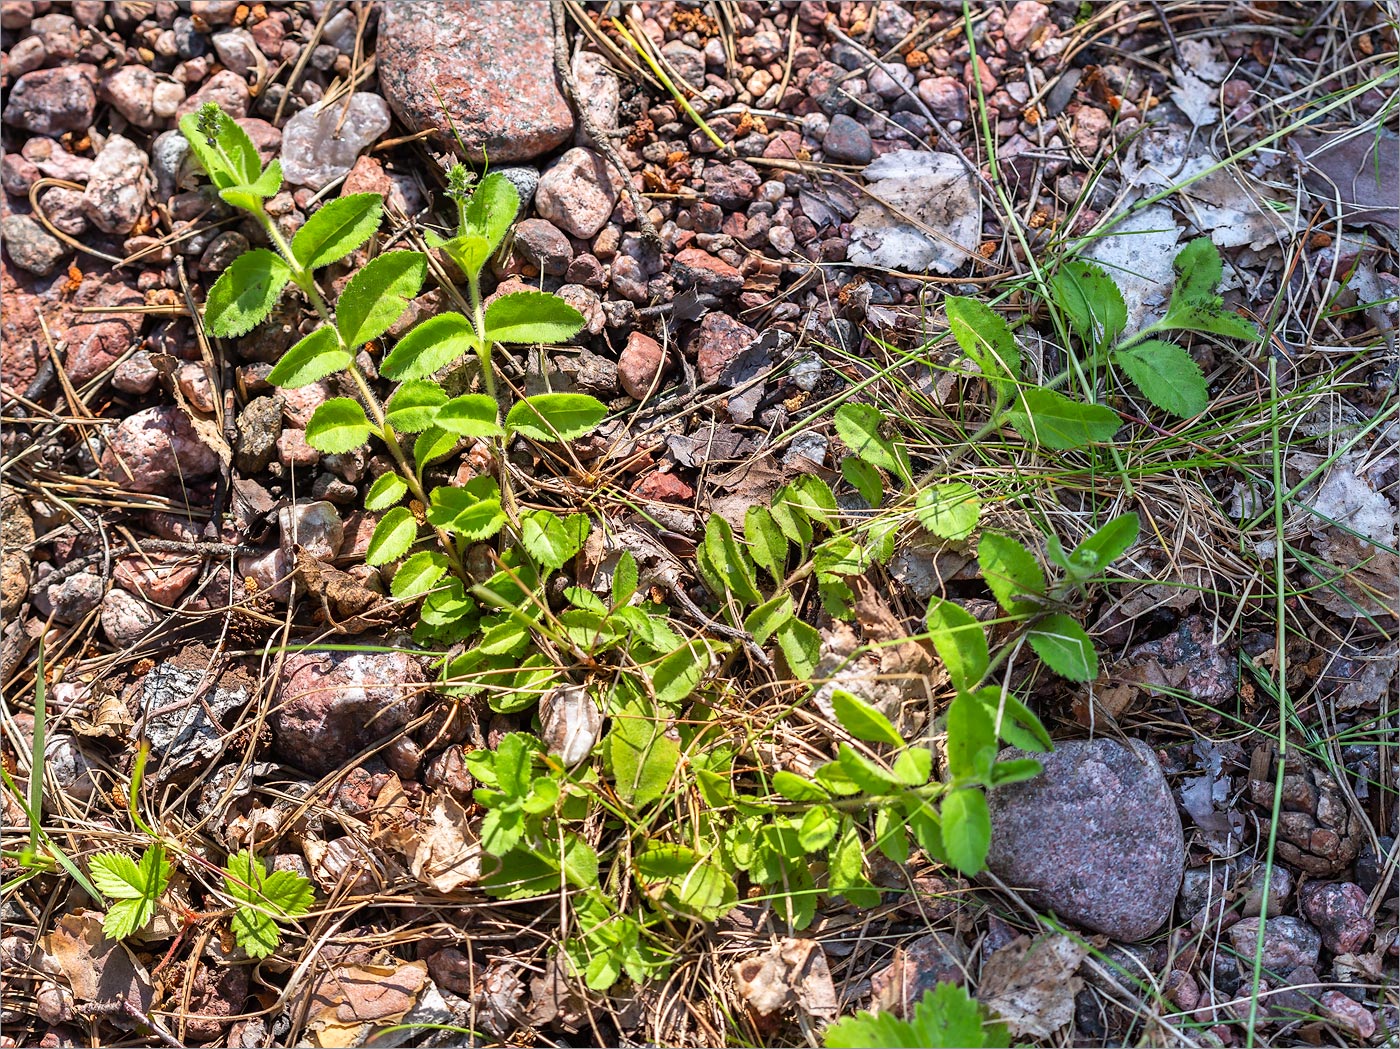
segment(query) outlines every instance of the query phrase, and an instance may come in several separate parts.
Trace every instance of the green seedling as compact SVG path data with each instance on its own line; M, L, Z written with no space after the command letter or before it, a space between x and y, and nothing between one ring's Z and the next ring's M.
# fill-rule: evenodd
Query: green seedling
M228 858L223 877L225 891L238 902L230 921L236 941L252 958L263 958L274 952L281 941L281 924L306 914L314 897L312 886L304 876L292 871L277 871L269 873L266 863L246 849Z
M941 983L920 1000L909 1019L902 1020L890 1013L861 1012L832 1024L823 1035L826 1049L900 1049L904 1047L930 1049L998 1049L1011 1046L1009 1032L1005 1025L992 1019L987 1012L960 984Z

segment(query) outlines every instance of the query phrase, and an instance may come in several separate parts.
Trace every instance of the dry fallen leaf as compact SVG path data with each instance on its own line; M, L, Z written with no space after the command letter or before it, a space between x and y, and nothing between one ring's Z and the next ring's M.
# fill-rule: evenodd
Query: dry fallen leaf
M824 951L815 940L785 938L762 954L747 958L734 965L733 972L740 994L755 1012L765 1016L796 1005L804 1014L831 1021L839 1014L840 1008Z
M427 815L427 823L421 829L411 856L411 871L415 877L438 892L449 893L477 882L481 876L481 849L469 825L466 810L449 794L440 792L433 796Z
M79 911L59 918L53 931L39 939L40 956L39 967L45 972L61 977L61 981L47 981L40 989L39 999L57 1003L60 998L65 1005L124 1001L143 1014L149 1012L154 996L148 972L124 945L104 936L100 912ZM112 1016L112 1023L129 1030L135 1023L119 1013Z
M312 986L307 1026L317 1046L339 1048L365 1044L374 1028L390 1026L402 1019L413 1007L426 985L431 985L425 961L380 965L342 965L319 977Z
M1086 953L1085 949L1066 935L1051 934L1034 941L1025 935L994 953L983 967L977 997L1003 1020L1014 1035L1048 1038L1074 1019L1074 997L1082 987L1082 980L1074 975Z

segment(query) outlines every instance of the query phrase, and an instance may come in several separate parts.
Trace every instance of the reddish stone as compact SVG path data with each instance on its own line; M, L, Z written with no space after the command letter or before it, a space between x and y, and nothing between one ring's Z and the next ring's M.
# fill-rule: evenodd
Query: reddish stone
M132 307L144 304L144 296L136 289L126 284L89 274L73 297L74 322L66 334L67 353L66 366L70 380L75 384L83 384L100 374L130 349L140 333L143 315L135 312L105 314L75 312L96 307Z
M139 595L158 605L171 606L198 577L198 566L171 555L151 554L126 557L117 562L113 573L115 582L128 592Z
M465 0L399 0L383 8L377 54L381 92L410 130L437 129L440 143L456 149L452 127L459 133L471 159L499 164L530 159L564 144L574 133L574 116L556 84L553 62L553 33L549 6L523 0L485 5Z
M700 326L690 337L689 348L696 359L701 382L708 383L718 379L725 367L758 336L755 330L721 313L713 312L706 315Z
M667 362L665 352L657 341L639 331L634 331L629 334L627 343L618 361L618 379L625 392L630 396L639 400L647 396L656 382L658 374L664 374Z
M183 411L173 406L157 406L135 413L110 430L107 447L103 453L100 464L103 476L130 491L153 492L186 486L193 480L209 476L219 468L219 457L198 435Z
M694 489L674 474L654 470L639 480L632 488L633 493L643 498L658 501L687 504L694 498Z

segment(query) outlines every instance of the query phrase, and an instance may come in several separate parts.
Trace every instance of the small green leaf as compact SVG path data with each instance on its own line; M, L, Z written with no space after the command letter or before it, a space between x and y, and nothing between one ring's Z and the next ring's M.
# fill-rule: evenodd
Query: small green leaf
M225 203L243 210L256 213L261 209L263 202L277 193L281 186L283 178L280 160L273 159L254 181L249 183L226 187L219 190L219 196Z
M420 475L423 470L434 462L446 457L455 451L461 439L455 434L434 426L421 433L415 441L413 457Z
M1116 412L1102 405L1074 401L1052 390L1040 387L1030 387L1020 391L1018 406L1008 413L1011 423L1025 439L1049 448L1064 450L1083 448L1093 443L1111 440L1121 424Z
M1219 252L1209 238L1203 237L1189 242L1172 262L1177 278L1165 317L1155 326L1160 329L1197 331L1245 340L1258 339L1258 331L1251 322L1224 309L1222 300L1215 290L1220 283L1222 268Z
M388 511L376 526L368 545L365 557L366 565L375 566L391 562L404 556L416 539L418 524L409 508L398 506Z
M763 505L753 505L747 510L744 522L745 539L752 557L758 566L763 567L775 581L781 582L785 576L788 547L788 541L777 524L771 512Z
M665 734L666 724L640 705L630 703L613 715L612 728L604 744L605 754L619 797L634 808L641 808L663 797L680 763L681 753L678 744Z
M1050 282L1054 300L1064 312L1071 328L1088 348L1095 349L1112 343L1125 329L1128 317L1122 294L1108 274L1096 264L1076 259L1064 262Z
M179 122L180 131L189 143L192 152L217 189L255 183L261 175L261 159L257 148L245 130L215 104L211 103L197 111L186 114Z
M819 664L821 636L814 627L794 617L789 619L778 628L775 634L780 648L790 668L802 681L810 680Z
M905 742L902 736L885 715L875 707L849 692L839 688L832 691L831 700L837 720L848 733L856 738L864 741L902 746Z
M657 842L653 842L633 857L636 877L645 894L653 900L663 900L684 915L708 922L715 921L738 902L737 889L731 877L716 863L686 846Z
M382 210L382 199L378 193L361 193L329 201L307 219L306 223L296 232L291 243L292 255L303 268L313 270L329 265L347 256L369 240L378 227Z
M365 497L364 503L365 509L374 512L382 511L398 503L407 492L407 483L396 473L388 471L377 478L371 485Z
M1046 617L1028 632L1027 639L1035 651L1051 670L1070 680L1084 682L1092 681L1098 677L1098 661L1091 639L1079 624L1067 615L1056 613Z
M1016 392L1016 383L1021 371L1021 359L1012 334L1004 319L977 299L949 295L944 301L950 331L964 352L977 366L995 394L998 406L1008 403Z
M584 318L578 311L556 295L543 292L527 291L504 295L490 303L485 310L485 336L488 342L509 343L561 343L571 338L583 327Z
M538 562L548 568L558 570L578 553L587 537L589 529L588 517L577 513L563 520L548 510L525 511L521 516L521 540L527 552Z
M395 391L385 406L385 420L396 429L405 432L421 432L434 425L439 410L447 401L447 396L437 384L422 380L412 380L401 384Z
M980 516L981 502L974 489L964 482L950 482L931 486L921 491L916 498L915 515L921 526L934 535L948 540L959 541L968 537L976 528Z
M896 452L894 443L880 435L881 426L887 417L872 405L845 403L837 409L834 419L838 434L853 454L871 465L887 471L901 479L905 479L903 464Z
M883 502L883 482L879 471L867 462L853 455L843 457L839 466L844 479L851 484L871 508L878 508Z
M395 599L403 601L413 600L431 591L448 569L448 562L444 555L435 551L419 551L406 558L396 572L390 587L391 594Z
M820 786L793 773L785 770L778 770L772 773L770 780L773 790L783 797L796 802L822 802L829 799L829 793Z
M308 423L305 433L306 442L312 447L326 454L339 454L348 452L365 444L372 429L360 404L351 398L337 397L326 401L317 408Z
M352 354L341 348L334 328L322 326L309 334L290 348L267 376L268 382L281 388L297 388L308 385L349 366L353 359Z
M995 686L987 686L972 694L984 707L992 721L998 736L1007 743L1029 752L1050 752L1053 748L1050 736L1036 715L1016 697Z
M997 753L997 738L992 719L981 700L963 691L955 697L946 715L948 771L956 782L987 776Z
M810 520L804 512L789 498L791 491L785 485L771 499L771 513L779 528L788 539L799 547L801 557L805 560L808 549L813 539L813 532Z
M1139 519L1136 513L1130 512L1114 518L1107 522L1077 546L1069 556L1067 564L1076 575L1086 578L1101 573L1114 561L1130 548L1137 538L1139 530Z
M973 788L959 788L951 791L944 797L941 808L941 825L944 850L950 863L965 875L974 875L984 868L991 837L990 817L985 797L981 790Z
M637 562L633 554L627 550L622 550L619 555L613 570L611 590L613 608L625 607L637 590L639 583Z
M975 687L987 672L990 658L986 636L980 623L964 609L950 601L935 597L931 600L926 617L931 639L948 672L954 687L962 692Z
M814 474L802 474L785 487L787 499L810 519L825 525L828 529L835 530L839 525L839 508L834 496L826 482Z
M998 602L1005 611L1013 615L1027 615L1036 611L1039 606L1036 601L1026 598L1043 598L1046 584L1043 572L1033 553L1010 537L994 532L983 533L978 548L978 561L983 577Z
M112 939L123 939L147 925L154 916L157 902L166 889L173 866L164 859L164 850L159 844L146 847L139 864L126 855L115 853L102 853L91 858L90 875L93 885L111 901L103 922L104 933Z
M1152 404L1181 418L1191 418L1204 412L1209 404L1209 391L1201 368L1184 348L1164 341L1148 340L1114 352L1112 356L1114 362Z
M469 279L480 274L491 254L491 246L485 237L474 234L466 234L447 239L442 239L430 231L426 240L430 246L442 249Z
M756 604L764 600L757 588L752 564L746 549L738 544L727 521L720 514L712 514L706 523L704 549L725 588L746 604Z
M657 702L665 707L676 708L689 696L700 683L709 664L709 653L697 642L688 642L662 659L652 673L652 683Z
M922 746L912 745L899 753L891 765L891 770L899 781L907 786L918 787L927 783L932 771L932 752Z
M546 442L573 440L587 435L607 414L607 407L590 395L571 393L548 393L528 397L512 406L506 418L507 429L538 441Z
M808 810L803 819L798 831L798 839L803 848L812 853L823 849L832 841L840 827L840 821L834 809L824 805L819 805Z
M926 1049L1002 1049L1010 1045L1009 1032L1004 1024L985 1022L985 1011L960 983L942 982L922 997L909 1020L902 1020L892 1012L862 1012L842 1019L828 1027L824 1035L826 1049L867 1049L871 1047L922 1047Z
M412 299L418 294L426 274L426 257L416 251L391 251L375 258L358 271L346 286L337 303L336 324L346 345L353 348L362 345L384 333L403 313Z
M487 256L499 246L517 215L520 205L518 190L505 176L497 172L489 174L482 178L463 207L461 214L462 233L480 236L487 244Z
M471 353L479 351L480 343L470 322L459 313L447 312L428 319L415 326L402 337L380 363L379 370L385 377L400 381L426 378Z
M745 619L744 627L758 645L763 645L785 623L794 617L794 610L791 597L787 592L780 592L773 598L754 609Z
M990 781L993 786L1009 783L1020 782L1033 778L1043 770L1042 763L1034 759L1013 759L994 763L990 771Z
M314 897L314 892L307 878L290 871L279 871L269 875L265 863L245 849L229 858L225 868L224 883L226 892L243 905L236 908L231 924L237 943L252 957L259 958L268 956L277 948L281 935L278 922L306 914Z
M221 337L235 337L245 334L266 318L276 304L291 275L291 268L280 256L269 250L260 248L244 252L223 272L210 289L205 302L204 319L211 333Z
M436 425L449 432L467 437L491 437L503 435L504 430L497 421L497 404L491 397L484 394L465 394L447 401L437 414Z

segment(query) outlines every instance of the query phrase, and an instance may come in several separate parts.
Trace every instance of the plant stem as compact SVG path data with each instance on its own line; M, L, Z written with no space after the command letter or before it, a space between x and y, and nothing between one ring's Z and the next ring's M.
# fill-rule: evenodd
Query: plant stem
M377 435L390 451L399 473L414 498L427 510L429 499L393 427L387 422L383 408L365 376L354 360L352 355L346 370L354 383L361 400L376 428ZM260 208L255 216L263 227L277 251L291 267L293 281L303 292L319 317L335 334L339 345L347 354L351 351L334 322L330 308L315 281L312 271L300 265L286 240L264 209ZM439 543L456 575L465 583L469 581L455 544L442 528L434 527Z
M479 276L469 272L469 294L472 310L472 323L477 335L480 348L478 352L485 392L496 404L497 420L504 428L504 420L497 394L490 340L487 339ZM519 510L511 485L507 460L507 437L501 436L494 439L499 467L498 472L502 506L513 527L519 525Z

